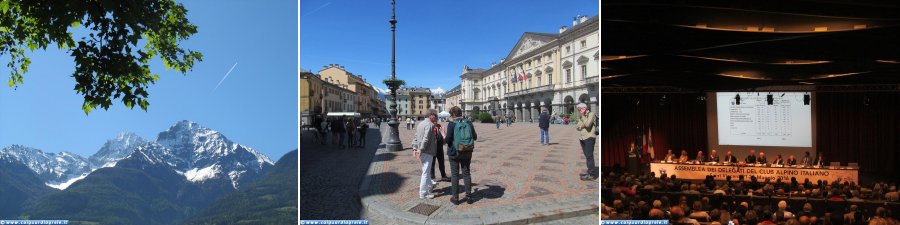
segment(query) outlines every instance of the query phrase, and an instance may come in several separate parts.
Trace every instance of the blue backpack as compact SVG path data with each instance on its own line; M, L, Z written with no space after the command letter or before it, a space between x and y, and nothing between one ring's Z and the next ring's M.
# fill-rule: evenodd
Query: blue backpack
M469 124L468 120L463 119L455 122L454 129L454 138L453 143L456 148L459 152L472 152L474 149L474 141L472 133L473 128Z

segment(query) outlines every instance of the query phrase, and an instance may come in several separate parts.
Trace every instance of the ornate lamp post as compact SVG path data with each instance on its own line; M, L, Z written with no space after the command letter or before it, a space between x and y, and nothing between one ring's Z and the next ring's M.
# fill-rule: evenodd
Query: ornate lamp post
M396 91L405 81L395 79L395 31L397 20L395 19L394 10L395 2L392 0L392 15L390 20L392 36L392 42L391 79L383 81L390 90L391 102L389 112L391 116L390 120L388 124L390 128L390 132L387 140L386 147L389 151L398 151L403 149L403 147L399 137L399 132L398 128L399 124L397 120L397 102Z

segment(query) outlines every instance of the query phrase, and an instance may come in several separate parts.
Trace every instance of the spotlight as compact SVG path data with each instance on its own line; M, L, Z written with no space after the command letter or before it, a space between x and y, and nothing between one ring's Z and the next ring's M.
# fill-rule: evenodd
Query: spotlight
M804 105L809 105L810 103L810 95L811 94L808 93L804 94L803 99Z
M768 95L767 93L766 100L768 105L773 105L774 98L772 94L770 92Z
M740 96L738 93L735 97L735 105L740 105Z

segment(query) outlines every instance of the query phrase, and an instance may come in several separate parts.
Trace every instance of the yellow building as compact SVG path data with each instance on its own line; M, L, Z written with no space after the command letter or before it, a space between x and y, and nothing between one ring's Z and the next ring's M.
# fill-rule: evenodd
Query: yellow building
M344 67L337 64L329 64L317 73L321 75L323 80L327 80L336 85L345 85L350 90L356 93L356 112L370 115L378 112L373 110L378 102L373 102L377 97L377 93L373 87L365 81L362 75L356 75L345 70Z
M322 112L322 101L324 96L323 89L323 81L315 74L308 72L300 72L300 78L299 111L301 120L301 124L308 125L313 121L312 118Z

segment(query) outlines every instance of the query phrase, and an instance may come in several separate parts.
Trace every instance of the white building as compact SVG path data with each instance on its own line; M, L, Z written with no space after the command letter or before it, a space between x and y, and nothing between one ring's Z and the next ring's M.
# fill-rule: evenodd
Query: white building
M547 108L552 114L575 113L574 106L581 101L588 104L592 111L598 111L599 105L597 97L599 93L599 17L588 18L583 16L574 20L571 28L563 26L557 34L525 32L513 48L503 60L487 69L477 69L464 66L461 78L461 104L467 115L470 111L486 111L498 116L508 113L516 116L518 121L527 121L537 118L541 108Z
M428 109L433 107L431 99L432 94L430 88L414 87L405 87L397 90L397 115L401 117L424 117ZM389 108L390 98L388 95L384 104Z

